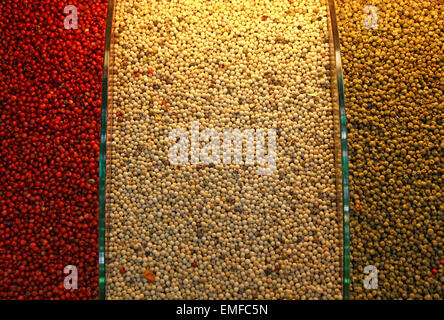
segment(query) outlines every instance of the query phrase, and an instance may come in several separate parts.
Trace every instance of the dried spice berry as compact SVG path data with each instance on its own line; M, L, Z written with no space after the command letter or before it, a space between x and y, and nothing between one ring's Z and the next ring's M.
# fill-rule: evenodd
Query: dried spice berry
M153 283L155 282L155 275L152 270L146 270L143 274L143 276L148 282Z
M161 102L163 106L166 110L169 110L169 106L168 105L162 98L161 101Z

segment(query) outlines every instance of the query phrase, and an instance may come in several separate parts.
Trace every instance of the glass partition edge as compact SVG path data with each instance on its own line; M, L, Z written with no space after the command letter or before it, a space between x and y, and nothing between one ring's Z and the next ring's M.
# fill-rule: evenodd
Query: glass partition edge
M330 24L332 35L334 55L334 71L336 74L336 79L339 109L340 150L340 158L342 186L342 196L343 226L343 299L349 299L350 291L350 217L349 204L350 200L349 191L349 173L348 158L347 135L347 129L345 103L343 77L342 62L340 48L340 44L334 0L328 0L328 4L330 16Z
M107 145L108 99L109 77L110 55L110 51L112 28L114 5L114 0L109 0L108 5L104 53L104 59L102 85L101 123L100 136L99 176L99 299L103 301L106 297L106 267L105 263L106 245L106 216L105 212L106 202L106 158Z

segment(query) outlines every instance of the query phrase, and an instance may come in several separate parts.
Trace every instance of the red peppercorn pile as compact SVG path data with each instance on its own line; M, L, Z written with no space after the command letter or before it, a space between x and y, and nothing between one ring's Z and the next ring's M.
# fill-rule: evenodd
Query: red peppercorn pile
M47 0L33 1L0 1L0 120L0 299L96 299L98 295L98 165L102 67L107 4L105 0L69 1ZM64 288L64 267L72 264L78 269L78 290L68 290ZM68 4L78 7L78 30L66 30L63 23L66 16L64 9Z

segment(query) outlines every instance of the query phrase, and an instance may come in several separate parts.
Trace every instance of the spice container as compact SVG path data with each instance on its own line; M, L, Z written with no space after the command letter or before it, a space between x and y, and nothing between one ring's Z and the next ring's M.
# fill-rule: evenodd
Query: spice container
M97 231L98 215L98 188L99 124L103 47L106 11L106 1L77 1L76 7L82 14L76 29L64 29L64 22L66 1L43 0L39 1L0 1L0 24L2 31L0 35L0 207L0 300L98 299L98 235ZM65 286L65 276L74 280Z
M442 116L443 34L442 25L444 4L440 1L373 1L371 6L362 1L337 0L338 22L344 66L344 80L346 91L350 157L351 231L351 299L443 299L443 226L444 216L441 198L442 172Z
M342 158L340 144L338 95L328 7L326 1L276 2L233 1L229 4L222 1L196 1L171 2L155 1L116 1L110 37L109 87L102 120L101 205L103 255L101 281L103 298L117 299L341 299L343 287L343 257Z

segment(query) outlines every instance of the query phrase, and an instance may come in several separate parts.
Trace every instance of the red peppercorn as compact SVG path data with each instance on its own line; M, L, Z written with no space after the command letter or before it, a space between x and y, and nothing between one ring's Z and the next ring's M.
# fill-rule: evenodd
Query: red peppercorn
M435 268L434 267L431 271L433 275L437 275L438 274L438 270Z
M38 1L1 1L0 25L2 29L0 52L2 58L0 62L0 222L0 299L98 299L98 255L97 234L98 196L97 192L100 119L101 81L107 0L79 1L75 4L79 14L79 30L65 30L63 26L65 0L42 0ZM66 265L76 265L79 277L78 290L66 290L63 284L64 276L63 271ZM90 32L79 32L86 29Z
M191 265L192 265L193 268L196 268L197 266L197 262L195 261L193 261Z
M147 70L150 75L153 74L154 71L150 68L147 69L149 70Z
M162 99L161 98L161 102L166 110L169 110L169 107L166 102Z
M262 21L266 21L268 18L268 16L267 15L263 15L261 18Z
M121 274L125 274L126 272L125 268L121 267L119 271Z
M136 72L133 74L137 77L141 76L140 75L140 72Z

